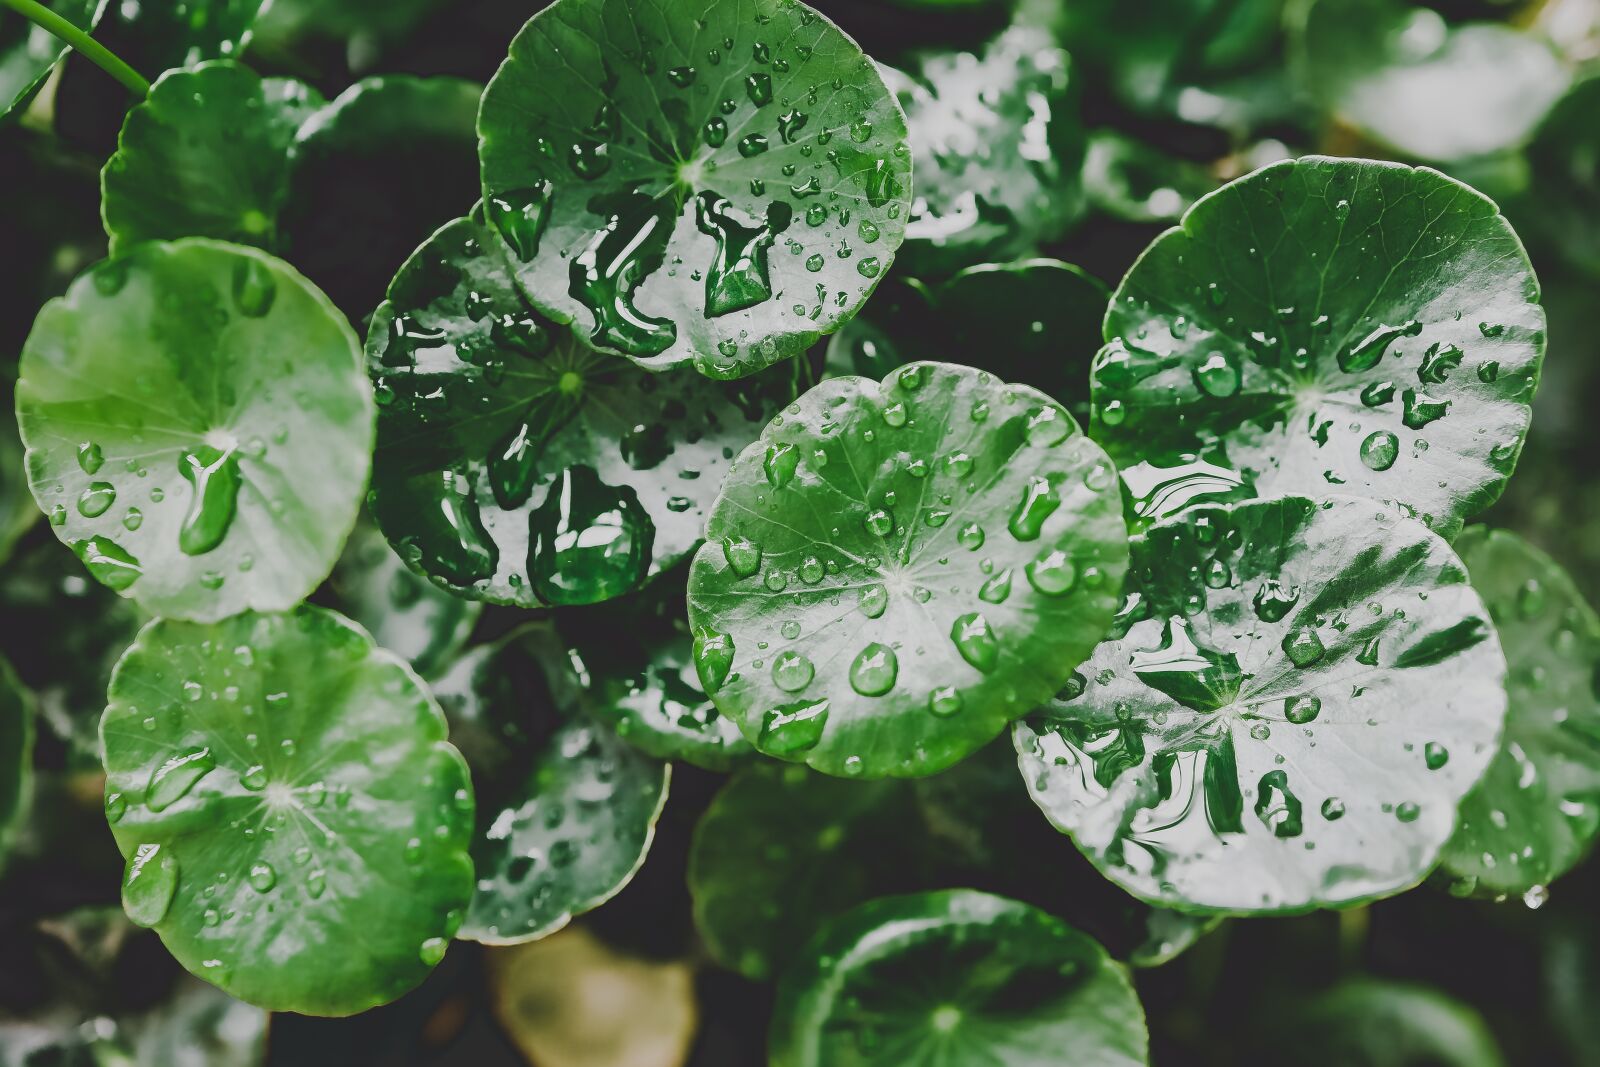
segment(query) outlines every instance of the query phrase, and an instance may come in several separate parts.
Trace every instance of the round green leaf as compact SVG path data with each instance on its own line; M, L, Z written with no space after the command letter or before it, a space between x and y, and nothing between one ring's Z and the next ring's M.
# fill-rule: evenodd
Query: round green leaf
M996 1067L1033 1067L1044 1062L1131 1067L1149 1062L1143 1009L1128 978L1096 942L1047 913L1012 900L966 889L881 899L860 906L831 923L780 981L770 1044L771 1067L929 1067L946 1064L992 1064Z
M160 619L144 629L115 669L100 730L107 771L105 811L127 864L122 891L124 908L135 923L154 927L171 953L191 972L260 1007L341 1016L388 1002L419 983L442 957L471 895L470 839L474 799L464 760L447 741L444 716L411 670L348 621L321 609L300 607L287 614L241 614L209 626Z
M368 330L368 361L380 406L371 509L392 545L413 567L456 595L521 606L590 604L626 593L694 549L727 458L755 437L759 424L794 396L789 368L776 369L752 381L713 386L689 369L656 374L587 347L569 330L544 321L519 295L497 242L476 216L447 224L405 263Z
M483 189L491 219L515 251L517 281L541 310L573 326L595 347L656 369L687 364L714 378L738 378L801 352L855 314L890 265L903 236L912 173L904 119L873 63L830 21L794 0L672 0L644 5L620 0L559 0L527 22L485 93L479 123Z
M876 896L925 888L933 851L927 844L913 794L906 783L893 780L850 782L818 775L802 767L760 760L740 770L716 795L695 827L687 870L696 926L713 958L756 982L770 979L796 957L801 947L827 920Z
M212 621L247 609L278 610L302 600L327 575L357 514L372 440L371 391L361 372L359 346L348 325L322 294L285 263L252 249L199 238L168 243L147 243L94 269L41 311L22 354L17 404L33 495L61 540L73 548L94 577L158 615Z
M481 613L482 604L450 595L414 573L399 559L376 528L363 521L353 532L329 580L337 607L369 632L379 646L401 655L424 678L436 676L452 660L468 638Z
M1001 34L978 54L963 52L926 54L908 73L888 70L889 81L906 113L915 166L915 194L906 233L905 255L916 271L943 274L968 264L1009 258L1060 236L1082 212L1081 177L1086 138L1077 114L1077 96L1067 53L1056 47L1045 31L1018 25Z
M56 66L72 50L63 41L18 13L8 8L0 11L0 123L30 103ZM106 6L107 0L47 0L46 7L79 29L88 30L96 23Z
M550 630L530 627L467 653L434 685L472 764L480 792L478 825L472 850L477 872L476 889L458 937L490 944L514 944L539 939L564 927L574 916L599 906L626 886L645 859L667 794L670 767L634 750L582 709L582 693L587 681Z
M1583 858L1600 829L1600 699L1593 688L1600 666L1600 621L1562 567L1514 534L1474 526L1457 539L1456 546L1496 625L1510 668L1507 685L1509 702L1504 737L1484 779L1461 805L1458 827L1444 853L1443 867L1470 887L1493 893L1536 894Z
M155 82L148 97L126 115L116 152L102 171L102 214L114 254L142 240L201 236L272 248L276 241L276 221L289 147L300 124L323 103L318 93L301 83L286 79L264 79L232 61L214 61L169 71Z
M1505 712L1505 661L1482 604L1449 546L1420 525L1363 500L1289 497L1190 511L1134 540L1126 605L1114 631L1055 700L1013 731L1021 770L1040 808L1109 878L1144 900L1190 910L1265 913L1347 905L1410 888L1428 872L1453 829L1457 804L1482 775L1494 753Z
M466 211L477 197L474 124L482 88L474 83L448 77L422 78L393 75L366 79L347 89L300 127L291 148L287 183L279 216L280 250L324 290L354 321L364 319L383 298L385 285L404 261L436 228Z
M0 868L3 866L10 835L26 809L31 794L34 729L31 701L9 664L0 658Z
M1520 453L1544 351L1545 323L1538 286L1521 244L1492 202L1436 171L1378 162L1313 157L1269 166L1204 198L1144 252L1115 293L1104 324L1108 347L1095 360L1095 435L1122 467L1143 466L1140 514L1157 519L1197 492L1252 490L1258 495L1338 493L1398 501L1446 537L1498 496Z
M771 423L729 470L689 577L689 618L695 629L697 666L705 689L761 751L834 774L871 777L928 775L962 759L1057 689L1102 635L1111 618L1127 560L1114 469L1063 408L1034 388L1006 385L984 372L951 364L919 362L893 372L882 384L853 376L825 381Z
M1518 148L1570 84L1571 73L1553 45L1536 34L1493 23L1450 25L1435 10L1393 0L1310 0L1290 21L1292 55L1301 84L1322 106L1369 137L1408 156L1424 160L1458 161Z
M590 608L563 611L556 622L570 653L587 677L584 707L637 750L661 760L680 760L711 771L725 772L746 761L754 750L731 719L721 714L701 686L693 658L693 642L686 619L683 591L684 571L677 571L636 595Z
M1283 1057L1285 1049L1294 1048L1294 1062L1309 1067L1421 1067L1504 1067L1506 1062L1485 1020L1470 1006L1425 985L1359 977L1295 1004L1279 1005L1264 1017L1254 1062L1272 1062Z

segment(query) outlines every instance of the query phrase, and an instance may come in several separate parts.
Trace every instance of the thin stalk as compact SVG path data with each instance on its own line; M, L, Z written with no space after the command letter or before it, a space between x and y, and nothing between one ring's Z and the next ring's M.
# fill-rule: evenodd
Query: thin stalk
M132 93L142 99L148 95L150 87L147 80L77 26L35 0L0 0L0 7L9 8L52 34L103 69Z

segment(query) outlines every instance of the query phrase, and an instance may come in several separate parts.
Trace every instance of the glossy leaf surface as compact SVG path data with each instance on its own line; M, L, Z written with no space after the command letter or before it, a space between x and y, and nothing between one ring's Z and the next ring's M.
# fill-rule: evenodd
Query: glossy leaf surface
M1270 1058L1282 1054L1283 1047L1294 1046L1296 1062L1311 1067L1341 1067L1358 1063L1368 1067L1504 1067L1506 1062L1486 1021L1472 1007L1437 990L1409 982L1360 978L1349 980L1302 1001L1279 1006L1265 1031L1271 1044L1251 1051Z
M975 263L1009 258L1060 236L1082 211L1081 168L1085 146L1070 58L1042 30L1018 26L1003 33L980 52L930 53L905 72L888 71L889 81L906 113L915 167L915 189L905 255L916 271L938 275Z
M375 648L367 635L334 613L303 606L287 614L246 613L209 626L162 620L148 626L116 667L101 728L107 770L106 814L128 866L121 891L125 911L137 924L154 927L169 950L189 971L252 1003L275 1010L342 1016L388 1002L419 983L443 956L471 894L470 839L474 800L465 762L446 740L445 720L427 690L400 660Z
M761 751L834 774L871 777L928 775L963 758L1058 688L1110 624L1127 557L1114 470L1062 407L1035 389L1005 385L985 372L949 364L920 362L893 372L882 384L854 376L827 380L774 420L735 462L725 481L689 578L689 617L695 629L697 666L706 690Z
M147 243L77 279L67 294L42 309L22 354L18 410L34 497L64 544L71 546L94 577L152 612L211 621L248 609L284 609L302 599L327 575L356 516L372 441L370 388L361 372L359 346L348 325L322 294L285 263L252 249L198 238L169 243Z
M1474 526L1457 539L1456 546L1496 625L1508 662L1508 711L1502 743L1481 785L1462 803L1457 831L1444 853L1444 868L1471 888L1490 893L1535 893L1584 857L1600 828L1600 700L1594 688L1600 664L1600 621L1563 569L1546 555L1513 534Z
M646 856L667 791L669 767L631 748L582 709L582 694L589 679L576 668L551 630L529 627L467 653L434 685L473 768L480 793L480 812L473 850L478 882L459 937L491 944L515 944L546 936L616 895L632 878Z
M1387 163L1314 157L1269 166L1203 199L1141 256L1114 295L1094 373L1095 435L1123 468L1145 463L1144 481L1163 486L1140 504L1140 515L1154 519L1179 507L1192 492L1246 490L1264 496L1286 493L1358 495L1398 501L1446 537L1498 496L1519 455L1544 351L1545 323L1538 284L1516 235L1489 200L1437 172Z
M300 124L323 103L318 93L303 84L289 79L263 78L231 61L211 61L188 69L174 69L156 81L149 97L127 113L117 149L102 172L102 212L114 253L143 240L168 240L191 236L210 237L272 249L276 243L276 223L289 147Z
M486 92L479 120L483 188L491 219L515 250L517 282L541 310L574 327L591 345L656 369L689 364L714 378L738 378L803 351L854 314L892 262L904 232L911 178L904 119L872 61L831 22L800 2L761 0L637 4L627 0L559 0L527 22Z
M846 913L824 930L780 982L771 1041L772 1067L910 1067L979 1062L1005 1067L1028 1067L1045 1062L1127 1067L1149 1062L1143 1009L1126 975L1093 940L1045 912L1008 899L965 890L882 898Z
M1057 698L1014 730L1020 769L1040 808L1111 880L1150 902L1200 911L1270 913L1350 904L1410 888L1429 871L1454 827L1456 808L1492 759L1505 715L1505 663L1486 611L1449 546L1421 526L1363 500L1287 498L1192 510L1135 538L1126 603L1116 628Z
M537 315L517 292L493 234L471 218L445 226L401 268L369 329L368 360L380 407L371 510L393 546L413 567L456 595L521 606L590 604L624 594L692 551L729 458L756 436L762 422L794 395L787 367L748 382L713 386L689 369L653 374L585 346L572 332Z

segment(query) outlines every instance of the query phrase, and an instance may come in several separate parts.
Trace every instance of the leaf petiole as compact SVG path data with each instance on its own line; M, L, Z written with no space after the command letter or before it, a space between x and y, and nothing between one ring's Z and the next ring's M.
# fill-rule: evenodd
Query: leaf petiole
M148 95L150 86L147 80L125 62L96 41L85 31L35 0L0 0L0 6L7 7L52 34L103 69L132 93L142 99Z

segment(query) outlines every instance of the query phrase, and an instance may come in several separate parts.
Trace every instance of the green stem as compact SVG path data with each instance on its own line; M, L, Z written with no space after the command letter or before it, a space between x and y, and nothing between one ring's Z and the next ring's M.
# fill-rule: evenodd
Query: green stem
M0 0L0 6L8 7L52 34L96 64L141 99L148 95L150 87L147 80L77 26L35 0Z

